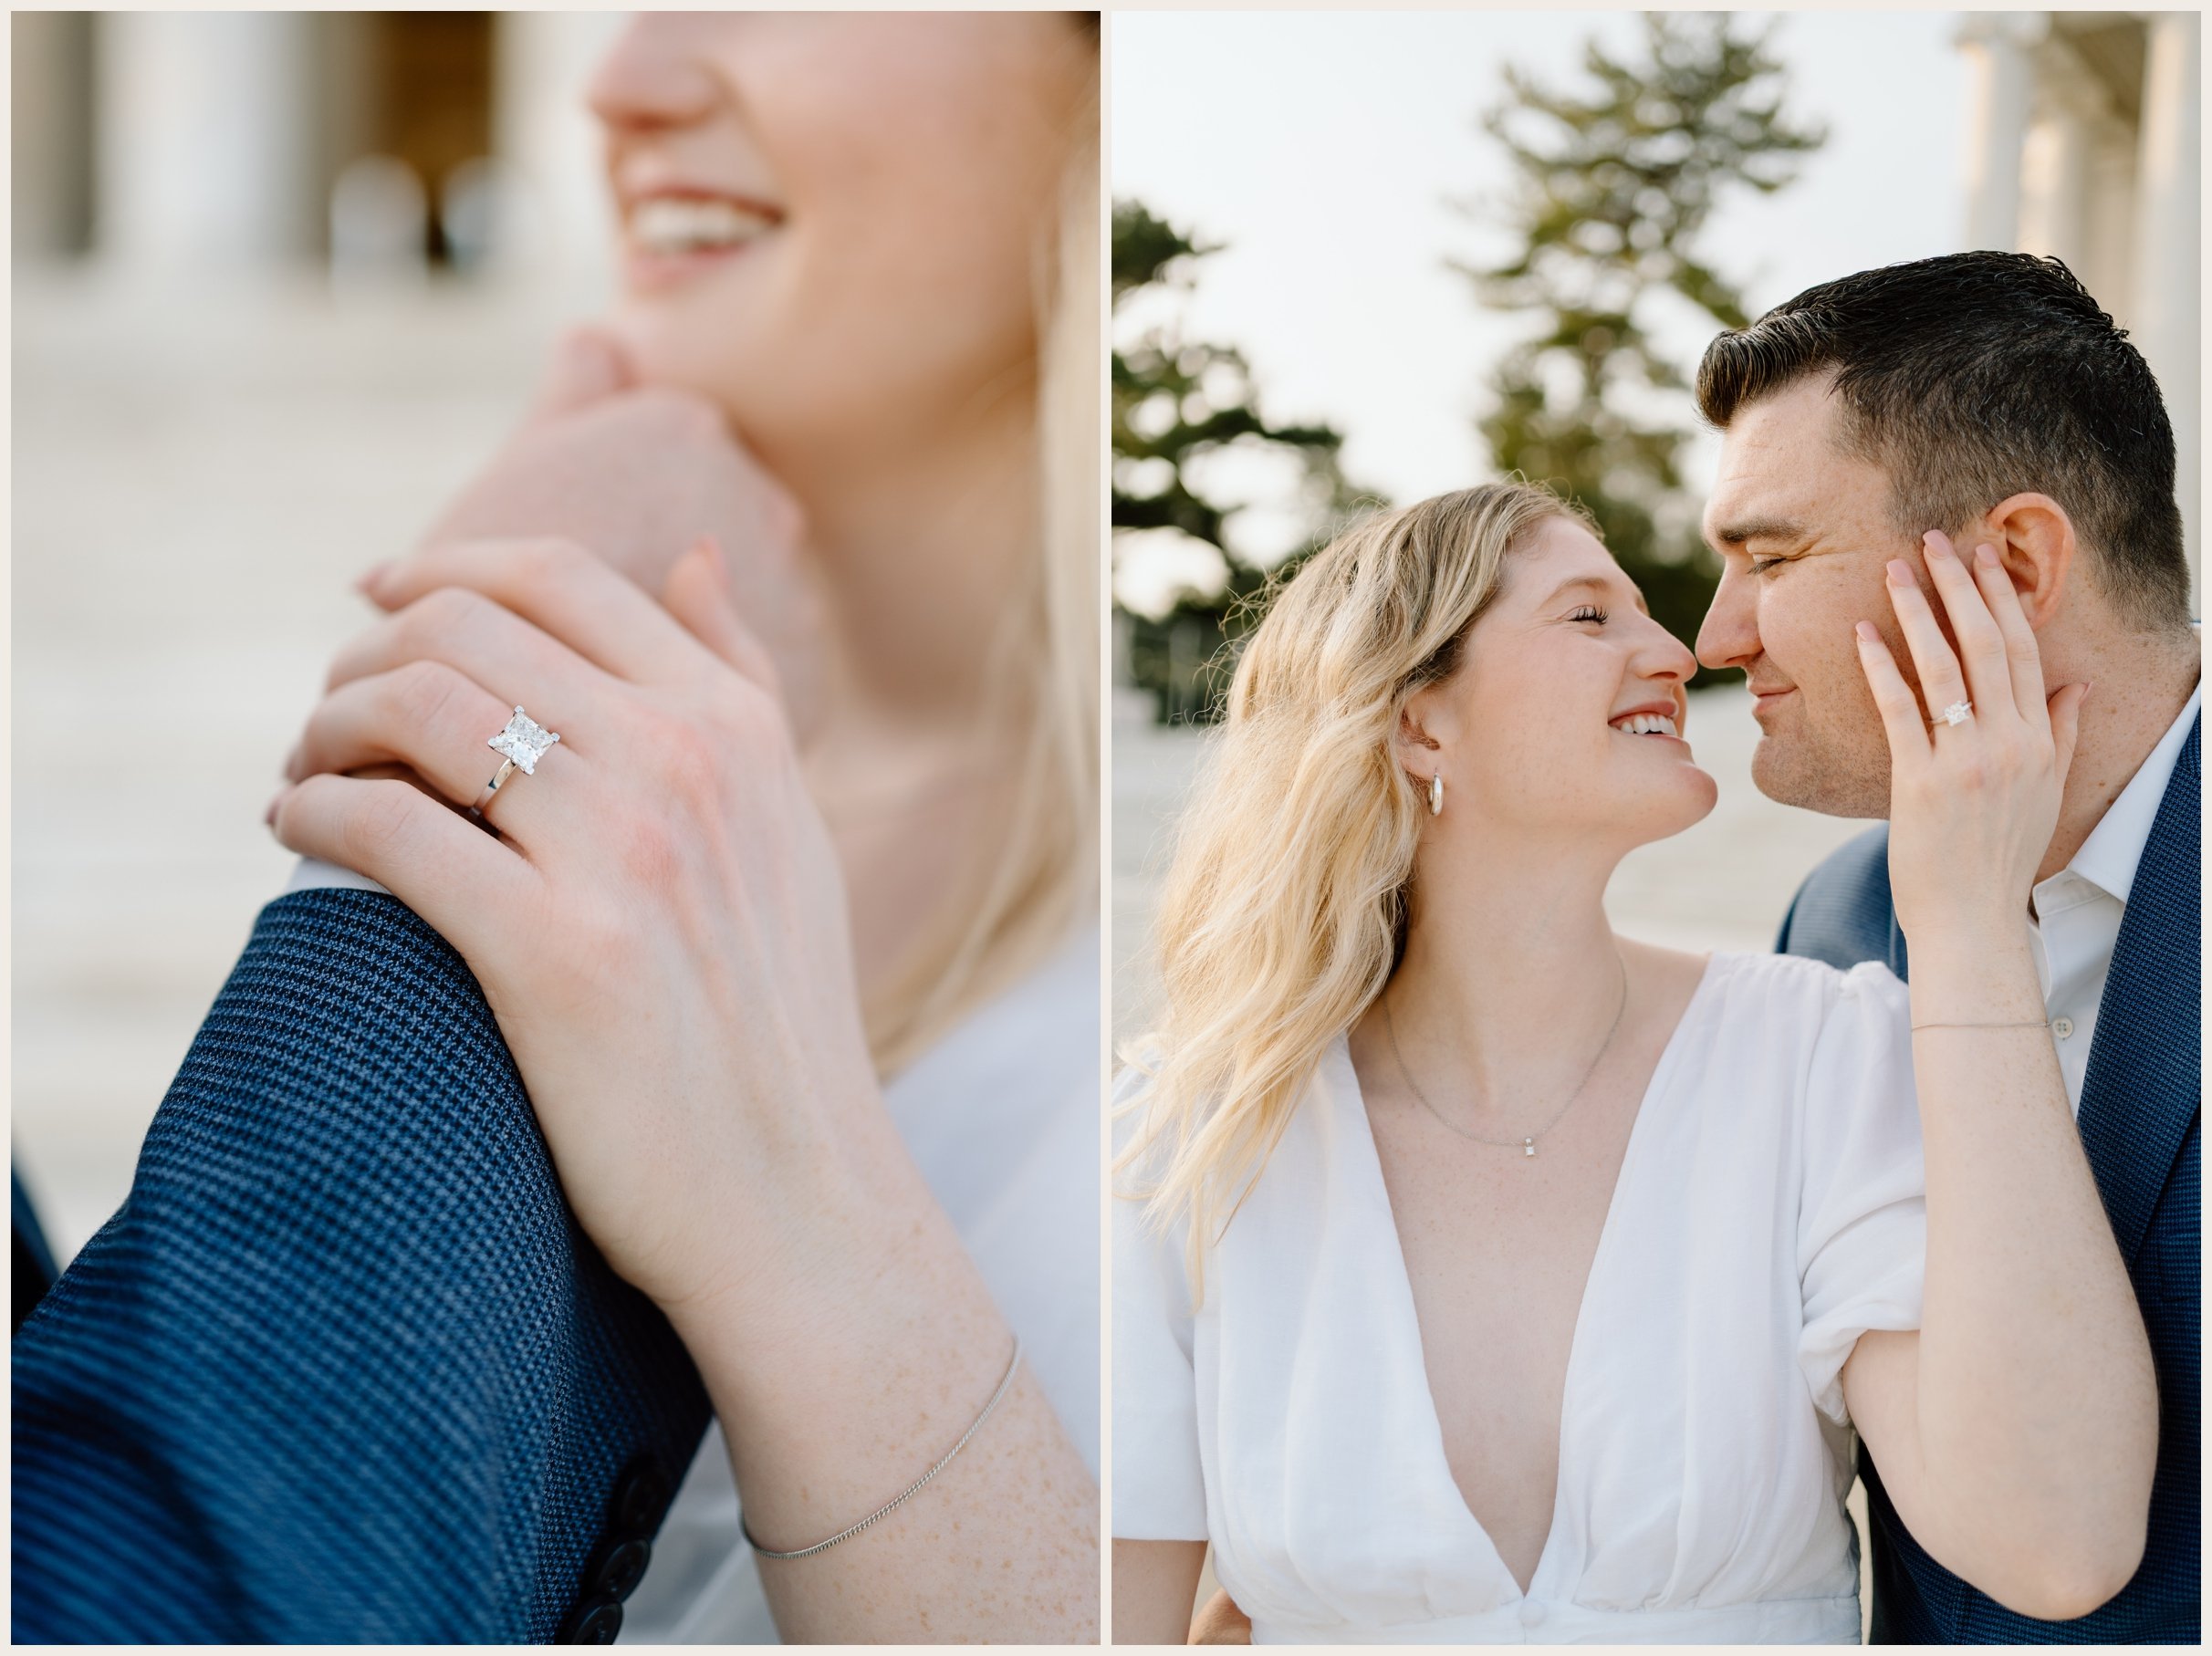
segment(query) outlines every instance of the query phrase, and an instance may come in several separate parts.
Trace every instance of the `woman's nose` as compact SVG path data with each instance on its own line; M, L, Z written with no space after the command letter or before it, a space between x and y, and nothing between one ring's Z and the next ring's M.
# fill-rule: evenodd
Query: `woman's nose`
M720 97L720 83L710 67L694 51L682 17L640 16L628 25L601 60L589 83L587 98L591 113L610 129L652 129L684 125L705 118Z
M1647 635L1642 640L1635 667L1643 676L1683 683L1695 674L1699 662L1691 650L1655 620L1648 617L1641 617Z

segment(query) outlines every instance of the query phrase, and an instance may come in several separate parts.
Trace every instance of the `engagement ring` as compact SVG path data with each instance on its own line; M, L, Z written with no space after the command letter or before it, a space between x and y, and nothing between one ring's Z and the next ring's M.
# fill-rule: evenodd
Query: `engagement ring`
M1940 716L1947 725L1956 726L1965 722L1972 716L1973 710L1970 702L1962 701L1954 703L1944 709Z
M537 762L551 745L560 741L559 734L547 731L527 716L522 706L516 705L507 724L486 742L488 746L504 755L506 761L494 775L473 807L481 817L494 797L517 768L525 774L534 774Z

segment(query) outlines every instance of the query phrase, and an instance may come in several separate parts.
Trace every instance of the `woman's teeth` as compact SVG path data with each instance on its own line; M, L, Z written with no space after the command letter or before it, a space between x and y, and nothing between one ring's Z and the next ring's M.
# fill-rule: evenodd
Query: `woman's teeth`
M656 254L674 255L737 245L755 238L775 226L772 218L726 201L687 197L663 197L640 202L631 212L629 226L631 241L642 250Z
M1638 713L1612 722L1612 728L1633 734L1657 734L1672 737L1678 736L1675 722L1666 715Z

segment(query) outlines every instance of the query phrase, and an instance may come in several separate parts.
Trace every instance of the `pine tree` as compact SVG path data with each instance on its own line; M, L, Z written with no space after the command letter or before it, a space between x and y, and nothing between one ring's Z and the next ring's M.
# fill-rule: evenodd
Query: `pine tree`
M1514 257L1487 267L1461 265L1486 306L1539 316L1538 330L1502 359L1489 380L1495 407L1478 423L1498 470L1549 483L1591 511L1614 555L1643 588L1654 616L1686 641L1695 639L1718 572L1696 534L1696 505L1683 491L1679 458L1695 428L1685 370L1655 349L1645 327L1664 294L1678 296L1722 328L1748 322L1741 292L1703 255L1698 242L1716 203L1737 187L1769 194L1793 182L1803 156L1825 141L1822 130L1785 119L1782 67L1769 50L1771 30L1746 33L1728 14L1644 14L1640 53L1616 57L1593 39L1584 50L1584 89L1547 89L1518 68L1506 70L1507 97L1482 122L1508 152L1518 178L1504 216L1521 245Z
M1150 325L1112 355L1111 416L1114 462L1111 516L1115 534L1152 532L1186 536L1219 552L1226 578L1208 590L1183 589L1167 616L1155 618L1118 610L1133 678L1154 694L1162 721L1216 717L1236 639L1253 624L1256 599L1325 540L1341 516L1370 498L1348 486L1337 463L1342 434L1328 423L1274 425L1262 415L1249 364L1233 347L1185 340L1172 318ZM1298 478L1291 499L1276 504L1301 511L1307 519L1301 541L1287 556L1266 567L1236 551L1233 522L1238 507L1209 497L1203 476L1205 459L1234 444L1268 447L1294 458ZM1190 287L1196 261L1219 249L1165 222L1132 200L1114 204L1111 286L1117 317L1139 294Z

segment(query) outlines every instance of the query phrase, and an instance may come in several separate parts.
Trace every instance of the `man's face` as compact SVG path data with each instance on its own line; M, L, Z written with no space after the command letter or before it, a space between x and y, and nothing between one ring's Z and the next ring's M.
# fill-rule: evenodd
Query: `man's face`
M1840 817L1882 818L1889 811L1890 764L1883 729L1859 662L1853 624L1865 619L1880 629L1909 682L1914 672L1884 585L1886 562L1901 557L1921 568L1916 538L1896 529L1889 515L1890 482L1883 469L1845 451L1835 436L1840 409L1830 394L1831 377L1820 374L1739 410L1723 437L1717 480L1703 518L1706 539L1725 560L1721 583L1697 638L1696 655L1707 668L1745 671L1763 736L1751 762L1756 786L1776 800Z

